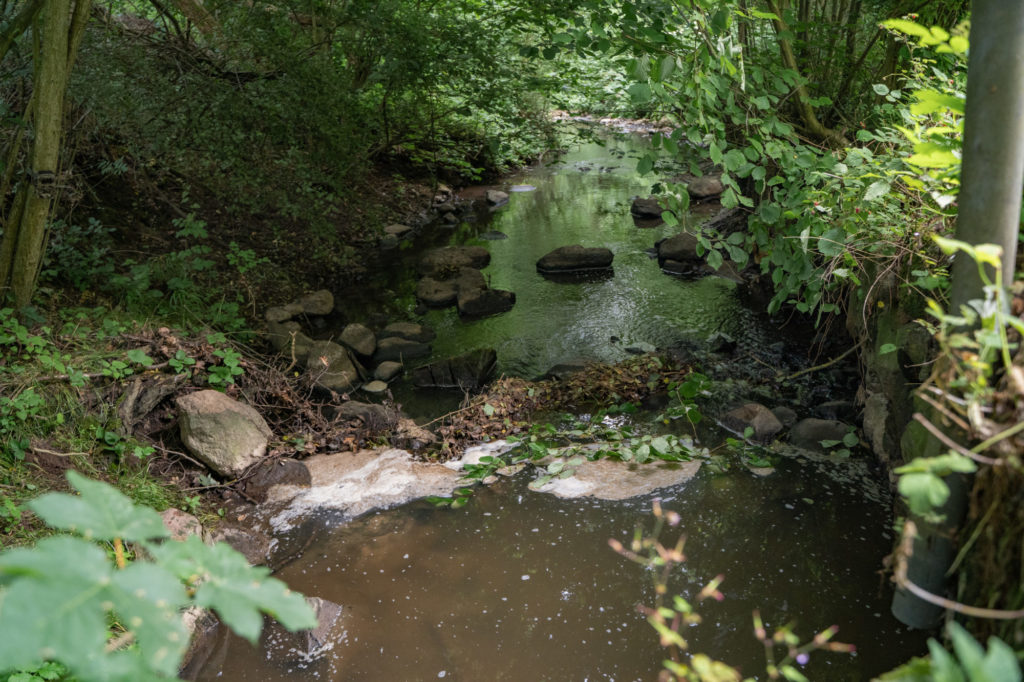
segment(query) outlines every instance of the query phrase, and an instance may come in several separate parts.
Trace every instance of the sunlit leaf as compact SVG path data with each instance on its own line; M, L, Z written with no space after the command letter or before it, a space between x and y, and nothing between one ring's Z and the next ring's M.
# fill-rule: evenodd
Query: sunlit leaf
M51 526L76 532L89 539L106 540L120 539L131 542L168 537L169 533L163 524L161 517L151 508L136 505L127 497L108 484L90 480L74 471L68 471L67 478L80 495L76 496L60 493L48 493L29 503L30 508Z

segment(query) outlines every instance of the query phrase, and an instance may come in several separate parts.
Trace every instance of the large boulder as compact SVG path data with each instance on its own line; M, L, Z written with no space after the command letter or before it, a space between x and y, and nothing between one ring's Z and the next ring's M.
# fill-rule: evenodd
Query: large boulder
M783 429L783 425L774 413L765 406L755 403L747 403L724 414L722 418L722 424L728 428L744 435L747 428L752 429L750 439L762 443L768 443Z
M214 390L203 390L178 398L177 403L180 413L179 421L182 441L191 454L221 476L235 479L264 456L272 433L262 416L254 409Z
M661 205L658 199L652 196L647 198L636 197L631 206L631 214L635 217L645 220L654 219L660 219L665 210Z
M420 388L440 388L466 390L478 390L487 384L494 375L497 363L496 351L488 348L474 350L460 356L439 361L416 369L412 373L414 385Z
M477 269L485 268L490 263L490 253L482 247L476 246L449 246L428 251L421 259L418 266L420 274L438 279L447 279L457 275L462 268L467 267Z
M684 264L701 261L701 257L697 254L698 240L694 234L687 232L683 232L656 243L659 266L664 267L667 261L673 261Z
M538 271L542 273L568 273L607 269L611 267L614 255L609 249L598 247L585 247L578 245L558 247L538 260L536 266Z
M380 332L380 338L386 338L397 337L422 343L431 343L436 337L436 332L427 326L411 322L396 322L388 325Z
M431 352L431 347L427 344L398 337L390 337L379 340L374 357L374 362L378 364L387 361L393 361L402 362L409 359L429 356Z
M342 393L354 390L359 383L361 375L357 364L348 349L336 343L328 341L316 341L310 346L306 359L306 368L315 385L326 390Z
M465 291L460 290L457 300L459 314L468 317L485 317L506 312L512 308L516 299L515 294L510 291L494 289L474 289Z
M340 342L359 355L363 357L371 357L376 349L377 340L372 331L364 325L357 323L346 325L339 338Z

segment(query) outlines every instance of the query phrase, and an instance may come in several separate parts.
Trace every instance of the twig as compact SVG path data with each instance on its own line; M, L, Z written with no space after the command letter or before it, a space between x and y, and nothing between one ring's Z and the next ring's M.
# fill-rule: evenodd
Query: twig
M47 454L61 457L82 456L88 456L92 453L86 452L59 452L37 447L32 447L33 452Z
M153 443L153 447L164 453L178 456L202 468L207 468L205 465L184 453L168 449L162 446L162 444Z
M965 432L970 433L972 430L967 422L963 421L959 416L954 414L943 405L926 394L922 392L917 392L919 397L952 421Z
M819 365L801 370L793 374L779 378L780 381L788 381L808 373L814 372L826 368L839 362L862 346L865 341L862 340L835 358Z
M1024 422L1019 422L1013 426L998 433L972 448L973 451L978 452L986 450L997 443L1024 430Z
M1024 618L1024 609L1012 610L1002 610L977 607L964 604L934 594L912 582L907 575L907 560L912 554L913 541L917 536L916 525L911 521L907 521L904 526L903 538L897 551L894 573L894 581L900 588L908 591L924 601L971 617L1001 620L1015 620Z
M934 436L942 443L960 454L980 463L996 466L1004 465L1004 460L986 457L968 449L954 441L945 434L920 413L914 413L913 418L920 423Z

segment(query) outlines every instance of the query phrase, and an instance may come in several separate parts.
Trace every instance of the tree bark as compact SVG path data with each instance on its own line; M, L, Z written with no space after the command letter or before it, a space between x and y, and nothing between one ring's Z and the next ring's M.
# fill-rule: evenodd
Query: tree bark
M35 68L31 111L25 113L31 117L34 132L27 176L22 183L12 211L8 217L0 247L0 293L10 293L16 305L20 307L30 304L43 257L51 208L59 187L61 145L62 141L65 95L69 74L89 16L91 0L77 0L72 14L72 0L47 0L44 11L40 54Z
M995 0L973 1L962 166L956 239L972 244L996 244L1002 247L1002 287L1012 283L1020 222L1021 194L1024 176L1024 43L1018 39L1024 32L1024 3ZM951 493L942 511L946 515L940 524L917 519L920 533L907 564L911 581L933 594L943 594L947 581L947 573L955 554L952 540L964 518L971 484L965 476L948 476ZM976 263L964 254L958 254L952 267L951 303L954 313L970 300L984 298L983 282ZM894 595L892 611L901 621L914 627L930 627L938 623L944 611L901 589ZM935 446L934 439L928 442L934 452L910 453L911 457L942 453L944 446Z

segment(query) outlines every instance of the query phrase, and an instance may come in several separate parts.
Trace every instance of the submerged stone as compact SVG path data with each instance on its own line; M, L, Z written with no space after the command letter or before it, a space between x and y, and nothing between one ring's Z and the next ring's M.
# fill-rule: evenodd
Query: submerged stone
M594 461L587 461L576 468L574 474L566 478L556 478L539 488L537 492L548 493L563 498L594 497L607 500L621 500L648 494L660 489L681 484L693 478L700 469L701 461L697 460L686 462L653 462L638 464L605 459Z
M477 269L485 268L490 263L490 253L481 246L449 246L428 251L421 259L419 265L419 270L421 274L439 279L446 279L458 273L461 268L466 267Z
M280 531L294 527L304 519L319 512L330 510L352 517L364 514L372 510L389 508L430 495L449 496L460 483L462 475L443 466L414 460L409 452L395 448L381 451L365 451L330 455L317 455L303 461L310 474L311 485L308 489L281 486L271 491L271 499L279 503L287 501L287 506L276 513L271 520L272 527Z
M413 371L413 384L419 388L438 388L468 390L478 390L487 384L494 375L497 363L496 352L492 349L478 349L468 353L420 367Z

